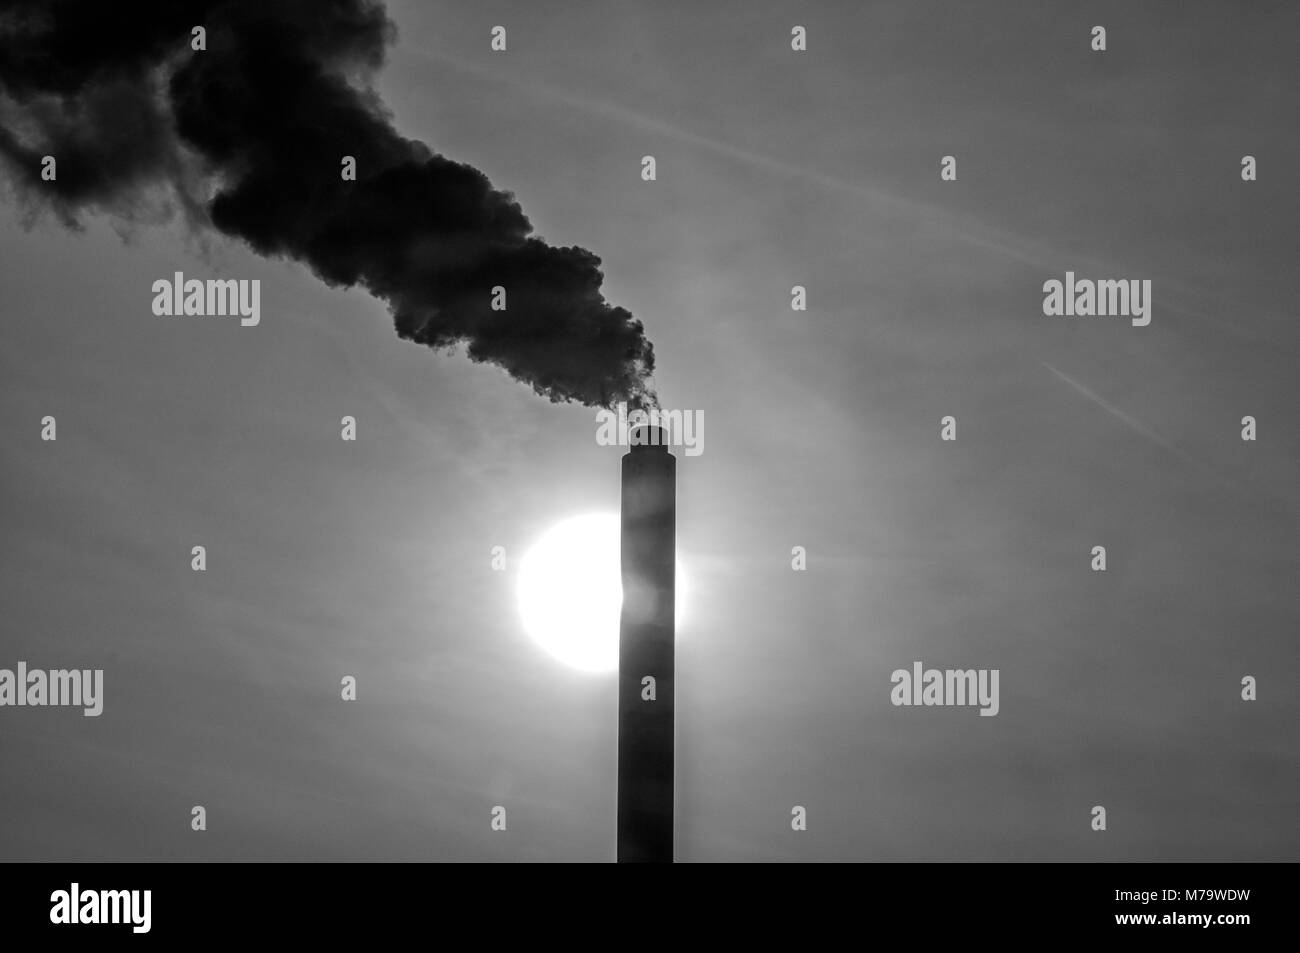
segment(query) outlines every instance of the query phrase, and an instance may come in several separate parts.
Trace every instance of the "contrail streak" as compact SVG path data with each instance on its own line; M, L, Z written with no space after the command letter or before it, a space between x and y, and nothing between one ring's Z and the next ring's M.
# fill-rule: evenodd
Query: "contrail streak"
M1043 362L1043 366L1078 392L1135 431L1172 453L1190 463L1197 464L1195 459L1160 435L1151 430L1129 414L1107 401L1090 389L1062 372L1047 362Z
M980 247L1001 253L1025 264L1044 265L1044 257L1021 247L1024 243L983 226L961 221L948 210L897 195L877 187L848 181L686 130L672 124L619 105L531 80L524 83L496 71L444 54L433 54L422 50L399 47L402 51L481 79L506 84L530 95L652 132L746 164L788 177L800 179L828 190L847 193L903 213Z

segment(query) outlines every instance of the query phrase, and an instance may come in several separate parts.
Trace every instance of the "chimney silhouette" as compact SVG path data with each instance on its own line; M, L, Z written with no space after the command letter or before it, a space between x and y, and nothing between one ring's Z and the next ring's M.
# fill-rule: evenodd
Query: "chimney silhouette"
M661 427L639 426L630 431L630 451L622 458L621 521L621 570L623 594L619 643L619 707L617 815L617 862L673 862L674 778L675 501L675 458L667 449L668 433Z

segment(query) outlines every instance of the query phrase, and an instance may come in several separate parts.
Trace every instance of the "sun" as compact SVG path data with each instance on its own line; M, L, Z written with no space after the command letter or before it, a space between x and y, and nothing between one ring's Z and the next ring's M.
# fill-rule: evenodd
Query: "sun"
M616 513L595 513L564 519L544 533L521 560L517 586L518 607L525 632L547 653L572 668L591 673L611 672L617 668L619 621L622 599L620 564L620 520ZM682 625L686 582L680 558L676 563L675 610L678 631Z

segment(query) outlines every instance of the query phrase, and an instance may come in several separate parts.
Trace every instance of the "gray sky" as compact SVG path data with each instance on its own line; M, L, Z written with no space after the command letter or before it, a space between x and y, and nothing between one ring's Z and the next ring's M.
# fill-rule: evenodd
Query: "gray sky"
M604 259L606 296L642 318L656 347L663 404L705 411L705 453L679 460L679 544L693 598L677 656L679 860L1295 860L1300 724L1296 526L1300 511L1295 254L1300 242L1295 48L1300 10L1291 4L390 3L400 36L377 83L401 130L511 189L547 241L589 247ZM5 329L0 356L0 595L6 610L0 666L104 667L105 714L21 708L0 710L0 858L62 860L352 859L601 860L613 858L615 681L563 669L521 631L512 574L490 571L492 545L515 556L563 516L618 508L619 449L596 446L592 410L548 404L498 370L399 341L381 304L214 236L203 245L177 224L118 233L103 219L74 234L45 219L28 232L8 199L0 223ZM172 273L261 279L262 325L153 316L151 283ZM918 660L938 668L1000 668L1001 712L890 706L890 672ZM1153 322L1044 317L1041 284L1065 274L1153 281ZM338 701L341 675L358 676L358 702ZM337 439L342 414L358 417L358 443ZM508 806L508 833L488 829L491 805ZM488 30L508 27L509 52L490 53ZM1108 52L1089 51L1091 25L1107 26ZM1109 572L1088 570L1093 545L1108 547ZM789 50L793 24L808 27L808 53ZM790 311L791 285L808 287L808 312ZM43 415L58 417L57 443L38 440ZM1259 182L1240 181L1244 154L1259 158ZM791 546L808 547L808 572L790 571ZM209 831L190 832L193 804L207 806ZM194 544L208 547L208 572L189 571ZM939 441L940 417L957 417L957 442ZM944 154L958 157L958 181L939 181ZM1239 700L1245 674L1259 678L1259 701ZM789 830L794 804L808 807L809 830ZM657 157L658 181L640 181L642 155ZM1088 829L1095 804L1108 808L1108 831ZM1258 442L1239 439L1245 414L1259 420Z

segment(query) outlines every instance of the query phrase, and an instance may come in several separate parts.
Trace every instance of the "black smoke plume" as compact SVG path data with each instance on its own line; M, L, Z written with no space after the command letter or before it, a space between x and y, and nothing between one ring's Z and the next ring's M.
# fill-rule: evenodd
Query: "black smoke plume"
M24 201L48 207L74 228L84 212L138 219L178 203L188 217L246 242L260 254L300 260L330 286L362 286L389 305L400 336L438 349L464 343L471 359L498 365L549 399L605 407L624 399L636 407L654 403L648 383L655 357L640 320L603 299L600 258L583 248L550 246L538 237L513 195L494 189L484 174L398 134L368 80L381 64L394 27L376 0L4 0L0 5L0 161ZM491 310L492 287L507 289L507 311ZM357 181L341 180L341 159L356 157ZM56 158L56 181L41 180L41 158ZM206 51L191 50L191 29L206 29Z

